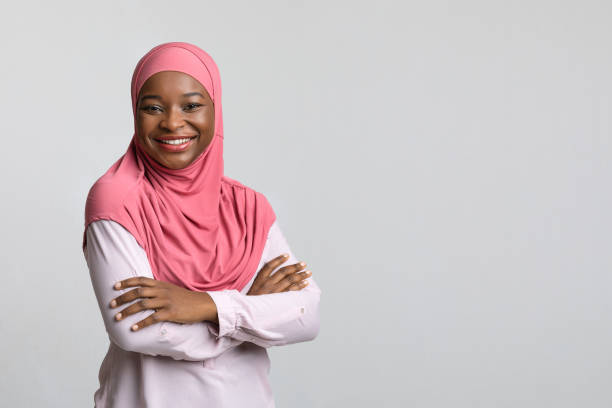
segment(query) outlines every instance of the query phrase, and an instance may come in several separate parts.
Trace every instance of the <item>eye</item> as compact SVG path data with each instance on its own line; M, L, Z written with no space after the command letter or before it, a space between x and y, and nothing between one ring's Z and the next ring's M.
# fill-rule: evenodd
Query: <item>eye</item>
M148 105L141 107L142 108L140 109L146 112L156 112L161 111L161 108L159 106L153 105Z
M202 104L196 103L188 103L186 106L186 110L194 110L201 106L202 106Z

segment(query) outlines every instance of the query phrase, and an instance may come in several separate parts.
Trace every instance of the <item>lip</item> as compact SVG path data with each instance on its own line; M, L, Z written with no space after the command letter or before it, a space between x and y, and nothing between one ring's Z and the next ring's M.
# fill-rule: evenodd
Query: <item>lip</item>
M189 141L179 145L172 145L160 142L156 139L154 139L157 145L164 150L171 152L181 152L186 150L193 144L197 137L197 136L182 136L178 137L172 136L168 136L157 138L163 140L173 140L191 137Z
M156 140L173 140L187 138L192 138L198 135L190 134L192 135L167 135L154 138Z

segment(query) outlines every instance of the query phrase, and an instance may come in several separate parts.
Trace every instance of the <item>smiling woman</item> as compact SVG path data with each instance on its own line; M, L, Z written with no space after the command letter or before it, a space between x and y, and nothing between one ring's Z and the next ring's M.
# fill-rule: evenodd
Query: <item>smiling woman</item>
M181 169L192 163L206 148L212 140L214 133L214 104L209 94L199 81L187 74L175 71L162 71L153 75L143 84L138 101L138 113L136 119L138 140L145 151L159 163L171 169Z
M87 197L82 248L110 343L99 373L100 386L94 395L95 407L272 407L274 400L268 378L270 365L266 348L312 340L318 335L320 290L303 262L297 262L278 225L274 211L264 195L226 176L223 165L223 130L220 75L212 58L196 46L186 43L174 42L158 45L139 60L132 78L132 106L134 117L134 133L127 151L92 186Z

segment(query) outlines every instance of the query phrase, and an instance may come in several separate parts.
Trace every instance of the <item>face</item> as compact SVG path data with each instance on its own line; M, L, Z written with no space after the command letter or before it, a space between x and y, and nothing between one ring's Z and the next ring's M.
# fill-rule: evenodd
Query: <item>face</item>
M136 110L136 136L144 151L160 164L171 169L181 169L192 163L206 148L210 143L214 134L214 109L213 102L205 88L194 78L184 73L175 71L162 71L153 75L145 81L139 93Z

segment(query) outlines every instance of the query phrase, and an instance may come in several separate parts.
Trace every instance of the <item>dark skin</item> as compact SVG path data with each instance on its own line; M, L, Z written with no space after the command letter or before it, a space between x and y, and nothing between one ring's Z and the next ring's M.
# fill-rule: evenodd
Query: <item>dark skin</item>
M171 169L180 169L188 166L203 152L210 143L214 134L214 104L209 94L199 81L188 75L177 71L162 71L153 75L145 82L140 90L136 110L136 136L144 150L160 164ZM187 150L180 152L169 152L161 148L156 138L173 135L189 137L196 136L195 142Z
M160 164L171 169L181 169L192 163L207 147L213 139L214 131L214 103L206 90L199 82L187 74L175 71L162 71L151 76L143 85L138 95L136 121L136 137L145 151ZM110 307L114 308L138 300L115 315L117 321L140 311L151 309L155 312L131 327L134 331L158 322L169 321L186 324L207 321L218 323L218 315L216 305L208 293L189 290L171 283L140 276L117 282L113 288L120 290L132 287L136 288L117 297L110 302ZM306 280L312 272L303 270L306 264L302 262L285 266L277 270L288 258L285 253L266 263L258 273L247 295L259 295L300 290L309 284ZM190 137L195 136L194 142L187 150L180 152L170 152L159 147L156 138L171 135Z

